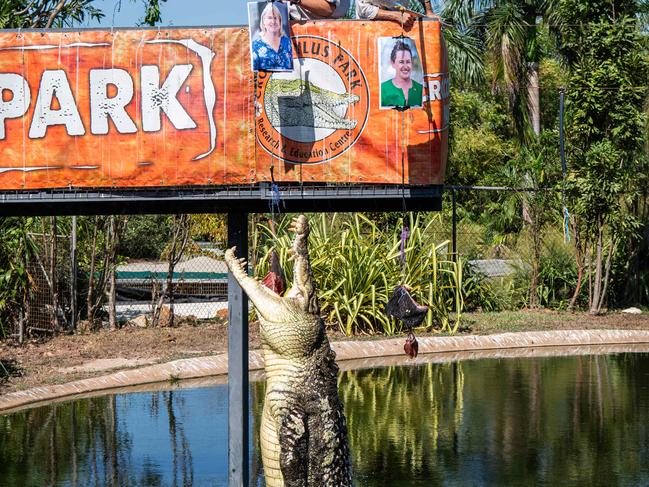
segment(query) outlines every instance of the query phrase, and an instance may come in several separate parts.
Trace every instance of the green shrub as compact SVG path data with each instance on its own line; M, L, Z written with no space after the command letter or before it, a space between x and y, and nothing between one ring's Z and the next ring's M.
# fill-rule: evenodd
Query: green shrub
M477 311L492 312L517 309L527 304L527 294L529 287L529 272L527 268L521 265L517 266L515 274L507 276L490 277L480 272L467 262L465 266L463 285L463 293L466 302L465 306L467 310Z
M544 232L544 243L540 263L539 280L536 292L539 299L539 305L565 310L571 298L577 283L577 269L573 250L570 244L564 243L562 233L554 229Z
M36 223L36 219L32 217L19 218L15 217L0 218L0 340L10 335L20 313L24 311L29 288L33 283L33 277L30 273L27 263L36 252L36 245L33 235Z
M430 307L424 326L430 329L434 327L454 333L458 328L463 307L462 282L462 267L446 258L448 241L434 246L429 237L437 221L434 217L428 217L425 223L422 215L410 216L410 235L405 246L406 264L402 266L400 260L401 226L400 222L388 233L364 215L359 213L351 215L319 215L310 219L311 234L309 244L311 264L318 287L321 310L327 322L336 323L346 335L362 333L382 333L390 335L401 332L401 323L385 315L383 311L394 288L400 284L408 285L414 298ZM261 277L267 272L269 250L275 246L288 279L292 279L292 268L288 260L288 249L291 244L291 236L286 231L291 216L285 215L278 225L276 238L267 224L259 224L253 239L259 243L260 255L255 273ZM450 316L452 312L456 314L455 324L451 327Z
M136 215L130 217L120 241L118 248L118 254L122 256L137 259L159 259L170 237L171 229L169 217L165 215Z

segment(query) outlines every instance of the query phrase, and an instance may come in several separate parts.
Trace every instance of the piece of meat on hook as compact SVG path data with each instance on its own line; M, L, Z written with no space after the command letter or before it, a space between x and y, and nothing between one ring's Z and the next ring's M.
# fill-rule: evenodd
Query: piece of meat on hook
M404 352L412 358L416 358L418 354L418 343L414 334L414 333L410 332L407 337L404 346Z
M429 307L420 305L414 300L405 286L399 285L394 290L385 308L386 315L394 317L401 320L405 324L407 328L411 329L420 325L424 319Z
M279 257L275 249L272 249L270 255L270 269L269 271L262 281L265 286L272 290L280 296L282 296L286 289L286 283L284 274L280 262Z
M428 306L421 306L414 300L405 286L400 285L395 288L386 306L385 311L388 316L392 316L400 320L405 324L409 331L404 347L404 351L409 357L414 358L418 356L418 343L412 329L421 324L425 317L428 310Z

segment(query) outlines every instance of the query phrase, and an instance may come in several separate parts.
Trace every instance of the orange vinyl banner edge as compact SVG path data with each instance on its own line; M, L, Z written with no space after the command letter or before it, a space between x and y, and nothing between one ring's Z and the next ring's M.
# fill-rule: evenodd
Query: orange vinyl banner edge
M292 26L293 68L291 72L251 72L248 29L236 28L200 28L87 31L0 32L0 190L248 185L264 181L338 184L443 185L448 147L449 78L447 57L439 21L419 21L407 35L413 47L413 63L422 70L421 107L403 111L381 108L390 84L384 80L391 75L388 48L382 45L399 36L400 26L387 22L335 21L309 22Z

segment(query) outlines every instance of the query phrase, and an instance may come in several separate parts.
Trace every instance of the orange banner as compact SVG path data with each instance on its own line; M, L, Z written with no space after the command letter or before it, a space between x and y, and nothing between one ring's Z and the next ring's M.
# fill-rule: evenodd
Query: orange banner
M400 35L397 23L348 21L319 21L292 26L294 72L253 74L250 70L249 36L247 29L236 28L0 33L0 190L60 188L118 188L255 184L273 178L278 182L349 184L369 183L422 185L443 184L448 142L448 68L439 21L421 21L406 35L415 41L424 72L423 109L380 110L378 38Z

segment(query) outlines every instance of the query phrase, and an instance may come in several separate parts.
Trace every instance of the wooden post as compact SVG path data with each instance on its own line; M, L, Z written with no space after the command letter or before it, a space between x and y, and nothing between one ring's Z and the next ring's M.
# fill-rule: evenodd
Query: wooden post
M233 275L229 272L228 277L228 460L228 486L233 487L246 487L249 482L249 446L248 357L248 301L247 297ZM228 247L237 246L236 254L241 258L248 258L248 214L244 212L228 212Z

